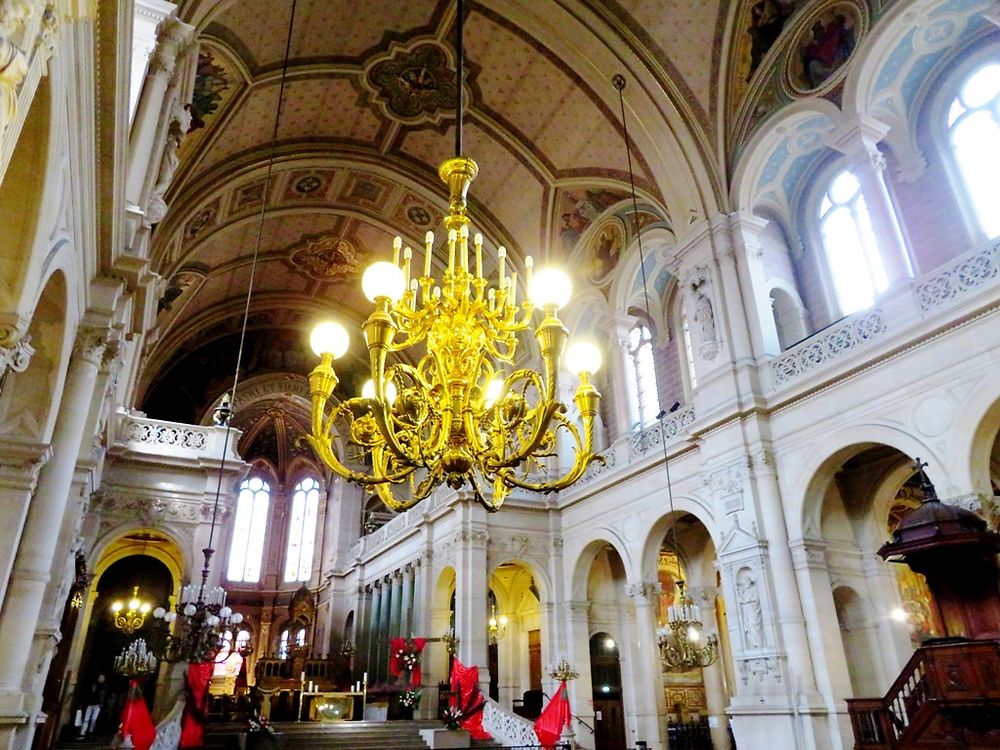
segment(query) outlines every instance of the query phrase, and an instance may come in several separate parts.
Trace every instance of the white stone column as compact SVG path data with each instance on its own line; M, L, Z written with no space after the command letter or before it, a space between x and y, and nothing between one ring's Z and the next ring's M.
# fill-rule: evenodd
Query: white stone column
M402 601L403 593L403 576L402 571L397 569L391 575L391 594L388 637L393 638L407 635L402 630L401 625L403 613Z
M381 609L379 617L379 637L377 645L377 672L380 682L388 682L388 675L389 644L391 621L391 615L394 598L399 599L393 596L392 575L386 575L381 579L382 594Z
M890 288L906 283L913 275L912 265L892 200L884 178L885 158L878 148L878 144L889 131L890 127L862 114L841 125L830 134L827 144L847 156L849 169L859 182L869 213L873 230Z
M78 333L77 344L71 359L65 387L59 407L53 441L53 457L41 473L37 490L30 506L7 593L3 616L0 624L0 747L14 747L16 726L30 720L27 712L29 696L23 692L24 682L37 672L38 665L29 665L30 645L39 620L64 514L102 357L106 343L107 329L82 327ZM33 725L29 724L26 741L30 743L30 735Z
M399 631L403 637L413 636L417 621L414 615L415 568L413 563L407 563L404 567L402 572L403 578L402 587L401 614L400 618Z
M380 631L381 611L384 605L382 601L382 590L381 581L377 580L367 588L371 593L371 603L368 627L367 649L365 669L368 673L371 684L377 682L378 660L378 649L380 649Z
M487 645L487 609L488 591L487 568L487 548L489 539L485 508L469 499L462 499L456 509L459 515L459 530L455 537L456 557L456 633L460 639L459 648L459 660L467 666L478 665L480 687L484 695L489 695L490 678Z
M741 256L736 266L744 268L748 288L752 299L746 301L749 332L754 355L760 357L780 354L781 348L767 283L767 276L763 261L763 249L760 236L769 222L748 212L736 212L729 217L733 244L740 252Z
M608 334L608 366L610 374L609 378L612 398L612 408L611 412L614 416L614 434L607 434L608 444L612 444L617 437L630 431L633 423L639 416L633 413L635 395L630 392L631 379L628 372L628 351L629 333L637 321L634 317L617 313L605 321L605 328Z
M626 714L631 716L634 723L635 737L628 744L632 745L635 741L644 740L652 750L665 748L661 716L665 715L664 690L656 632L656 597L661 589L658 581L645 581L626 585L626 592L632 602L635 615L634 638L628 649L631 664L632 684L623 684L623 695L626 699Z
M591 750L595 747L595 738L593 732L595 716L593 706L592 682L589 641L590 637L589 615L591 602L585 601L567 601L563 616L567 619L569 647L565 655L572 666L579 674L578 678L568 683L571 711L591 729L576 721L574 727L577 742L582 749ZM558 660L560 654L555 654L554 662Z
M0 505L4 510L4 523L0 525L0 608L3 604L17 549L27 516L30 502L37 485L40 470L52 455L48 445L8 439L0 442Z

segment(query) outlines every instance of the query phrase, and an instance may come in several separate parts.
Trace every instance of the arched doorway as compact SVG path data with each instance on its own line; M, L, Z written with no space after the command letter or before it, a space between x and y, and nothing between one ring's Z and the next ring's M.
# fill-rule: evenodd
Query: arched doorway
M541 709L542 699L542 625L540 605L541 596L534 576L526 565L512 561L496 566L490 578L490 590L487 598L488 646L491 697L506 708L519 710L523 715L534 718Z
M922 578L903 565L883 562L876 553L900 518L920 501L919 482L913 459L890 445L866 443L847 447L830 458L814 477L808 498L817 503L810 526L818 530L824 552L821 565L810 566L808 579L816 606L806 614L823 623L837 622L837 631L827 630L822 638L830 680L829 689L836 700L884 695L917 644L942 633L936 606ZM931 468L932 473L942 471L940 466Z
M701 624L684 631L684 635L693 634L696 646L705 649L707 666L672 664L665 657L661 662L666 721L686 725L676 730L690 733L692 737L710 735L715 750L728 750L731 746L726 712L732 697L733 674L728 622L715 546L706 526L693 514L677 513L662 519L653 529L651 540L658 540L659 547L655 551L655 578L660 587L656 602L657 633L670 634L670 608L686 602L696 608ZM746 580L746 568L735 574L737 590L753 590L754 584ZM748 626L753 630L763 626L758 605L757 619ZM762 636L756 635L758 647L762 645ZM714 640L716 645L713 649L708 644Z
M140 598L150 604L150 609L160 606L166 606L174 587L173 575L165 564L151 555L134 554L121 558L107 567L94 584L95 589L79 671L80 679L77 684L76 702L78 706L100 675L105 675L107 690L101 701L101 709L95 729L95 734L109 734L116 730L121 707L124 701L127 682L113 672L114 659L135 639L141 638L154 645L160 635L160 623L148 614L141 626L131 632L126 632L116 626L112 606L114 602L132 598L136 586ZM153 706L156 690L156 680L148 679L143 686L147 702Z
M591 682L595 715L595 745L597 750L625 750L625 727L619 645L612 636L604 631L593 635L590 639Z
M608 543L598 551L591 564L587 582L587 599L590 603L588 618L590 634L589 645L590 675L594 713L595 750L623 750L626 746L626 732L624 703L625 699L622 681L620 657L620 645L629 628L629 623L623 621L623 613L627 611L627 602L625 598L626 573L623 561L616 549ZM635 689L648 689L648 686L635 686Z

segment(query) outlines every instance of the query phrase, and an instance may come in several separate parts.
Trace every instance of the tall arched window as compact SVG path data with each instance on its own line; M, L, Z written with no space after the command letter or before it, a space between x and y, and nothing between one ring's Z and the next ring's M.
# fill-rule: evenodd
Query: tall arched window
M296 485L293 493L289 526L289 531L285 573L285 582L306 581L311 577L319 497L319 483L313 477L307 477Z
M651 334L650 329L641 321L633 327L629 334L628 365L633 416L636 426L640 429L655 421L660 409Z
M847 315L873 305L876 295L887 290L888 281L871 224L869 212L858 181L850 171L844 170L834 176L820 202L819 211L820 228L824 250L841 314Z
M982 231L990 238L1000 235L1000 144L1000 63L992 62L977 68L966 78L948 111L947 120L948 134L953 154L963 185L966 199Z
M283 660L288 658L292 646L301 647L305 645L305 640L306 632L305 628L300 628L297 633L293 634L291 630L287 629L282 632L280 636L278 657Z
M228 579L232 581L258 582L260 578L270 497L270 486L259 477L252 477L241 484L229 557Z

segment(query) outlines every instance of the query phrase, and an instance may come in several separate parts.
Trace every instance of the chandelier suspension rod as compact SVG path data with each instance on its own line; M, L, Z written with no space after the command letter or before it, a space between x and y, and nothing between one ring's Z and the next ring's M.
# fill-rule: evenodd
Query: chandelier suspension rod
M208 542L203 552L205 559L198 599L201 599L207 583L210 559L214 552L213 544L225 467L226 459L231 433L232 416L235 410L236 396L245 344L249 315L262 239L266 208L273 171L277 141L283 107L283 98L287 77L292 37L296 13L297 0L293 0L291 9L278 94L278 98L272 131L271 146L267 163L257 230L251 262L250 275L245 301L232 387L230 391L230 411L225 420L225 432Z
M455 142L455 157L461 157L463 149L463 121L464 117L463 98L464 58L464 19L463 0L456 0L455 44L456 48L456 119Z
M616 74L611 81L618 92L620 105L622 128L628 168L633 215L633 225L636 233L646 317L648 323L652 323L651 307L649 299L647 274L639 219L636 188L626 114L624 104L623 91L626 86L626 79L622 74ZM669 465L663 421L664 411L658 416L660 427L670 513L672 518L674 512L674 507L669 470ZM677 541L676 519L672 519L671 529L675 554L678 559L678 572L680 557ZM679 404L675 404L669 411L674 412ZM684 581L679 581L680 586L684 585Z

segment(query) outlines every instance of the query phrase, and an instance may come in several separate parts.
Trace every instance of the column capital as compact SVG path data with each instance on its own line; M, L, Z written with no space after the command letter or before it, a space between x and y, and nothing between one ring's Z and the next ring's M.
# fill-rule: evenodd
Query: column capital
M868 162L879 171L884 167L884 158L878 148L878 144L882 141L890 130L890 126L866 115L859 114L843 122L832 131L827 138L826 145L843 154L856 163Z
M638 582L625 584L625 594L637 604L650 604L661 591L661 584L657 581L642 581Z
M72 358L81 359L95 366L100 366L109 341L109 329L105 327L82 324L78 327Z
M24 335L23 337L7 345L0 345L0 379L8 370L20 373L26 370L35 351L30 343L31 335Z

